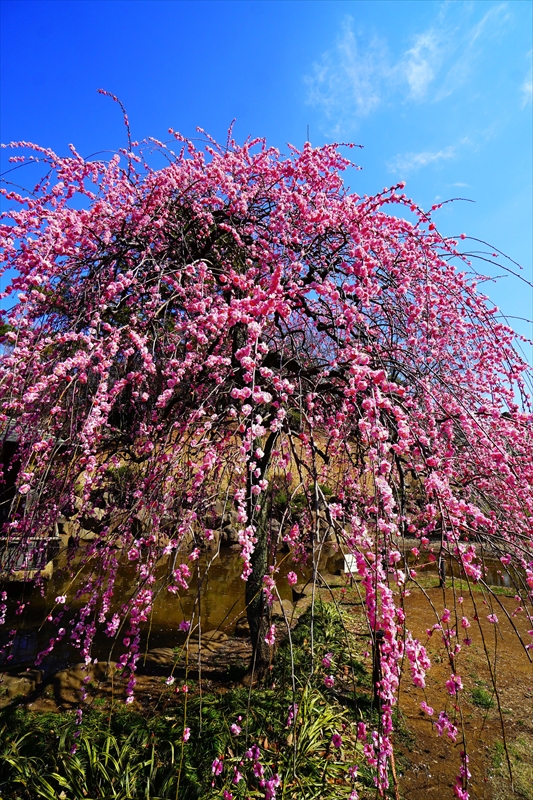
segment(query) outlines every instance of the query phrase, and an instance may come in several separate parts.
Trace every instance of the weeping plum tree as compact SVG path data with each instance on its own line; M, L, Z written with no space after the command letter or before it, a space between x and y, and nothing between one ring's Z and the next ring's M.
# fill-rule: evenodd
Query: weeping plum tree
M50 644L69 637L88 664L97 628L126 643L121 663L131 676L128 695L133 693L141 632L160 586L155 567L166 557L166 590L186 594L199 552L213 539L217 517L231 512L238 529L256 676L264 676L276 638L269 611L276 592L278 544L288 545L297 566L306 558L316 572L325 533L356 559L370 635L381 632L380 725L364 747L380 790L384 790L401 661L406 655L416 685L422 685L429 662L423 646L406 626L403 602L410 573L402 558L404 537L417 537L420 548L454 559L471 582L484 582L483 552L491 551L516 580L523 607L531 620L533 581L533 441L527 365L515 352L516 337L467 277L470 262L458 252L458 241L440 236L431 216L406 197L402 183L370 198L347 192L340 176L350 163L335 146L291 148L288 158L258 139L240 146L229 136L226 147L210 141L203 151L174 132L175 152L157 140L128 148L107 161L85 161L72 146L69 158L20 142L13 162L38 161L46 170L32 193L22 194L9 185L3 191L10 204L0 226L5 268L14 276L3 297L13 299L5 319L0 391L2 436L17 437L20 471L2 536L21 550L34 548L64 516L97 533L76 557L85 561L82 609L66 633L63 627ZM442 618L454 692L460 688L459 625ZM125 560L136 567L137 580L129 600L114 597L117 570ZM145 154L155 148L168 159L165 168L151 169ZM464 756L456 796L468 797L468 772ZM272 525L274 497L287 498L276 525ZM452 723L442 712L437 727L452 730ZM298 518L290 511L298 497Z

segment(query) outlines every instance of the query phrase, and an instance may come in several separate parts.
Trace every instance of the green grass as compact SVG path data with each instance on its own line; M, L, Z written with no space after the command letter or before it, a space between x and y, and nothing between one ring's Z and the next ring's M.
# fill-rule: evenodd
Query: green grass
M356 785L362 799L375 796L372 777L364 762L361 746L350 723L372 716L364 697L356 698L348 687L354 670L360 679L362 670L340 614L333 604L316 602L313 624L310 611L305 613L294 630L292 656L297 680L294 695L290 671L291 652L287 642L280 648L269 685L261 688L223 686L201 692L191 681L188 695L169 694L165 708L158 713L138 713L124 706L111 713L97 703L83 715L82 725L77 727L74 713L34 713L12 705L0 713L0 797L4 800L56 800L64 791L66 798L105 798L111 800L194 800L221 798L225 789L237 800L265 796L253 769L253 761L243 754L253 743L259 746L266 780L278 774L282 783L277 795L285 800L330 800L348 797L355 784L346 778L348 765L359 764L360 772ZM322 684L325 671L320 662L326 652L331 653L336 673L346 676L330 691ZM224 773L215 779L210 768L214 759L224 757ZM295 701L299 707L294 721L288 726L288 711ZM231 726L242 716L240 736L232 735ZM314 671L311 676L311 624L315 649ZM342 748L333 747L333 734L342 734ZM231 783L235 767L244 777L238 784ZM184 727L190 728L190 740L183 743Z
M509 779L507 762L504 745L501 741L497 741L494 746L492 759L493 769L490 779L493 790L493 800L508 800L509 796L525 800L533 800L533 740L531 736L527 737L521 736L508 744L508 749L513 775L513 782L512 787Z
M505 751L504 746L502 741L497 741L494 746L492 758L492 763L495 770L500 770L503 766L505 762Z
M457 577L446 577L446 588L450 589L454 589L457 595L468 593L470 590L475 594L486 594L487 590L483 584ZM422 589L440 588L439 577L435 571L429 572L419 569L416 579L415 587L417 583ZM500 596L514 597L516 593L516 587L510 587L490 585L490 590L492 594Z
M471 697L472 701L475 705L479 707L487 710L493 708L495 704L493 697L493 693L489 692L485 687L481 686L476 686L471 692Z

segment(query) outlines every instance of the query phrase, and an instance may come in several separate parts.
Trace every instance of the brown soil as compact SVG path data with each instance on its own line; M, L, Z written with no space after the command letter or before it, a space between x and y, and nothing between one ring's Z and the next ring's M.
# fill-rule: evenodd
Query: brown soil
M399 703L407 732L396 739L398 758L402 764L400 787L405 800L423 800L441 795L451 796L460 765L460 751L465 749L462 739L463 730L472 778L469 789L472 800L498 800L509 797L533 798L533 667L504 611L511 615L518 605L513 597L500 596L484 602L482 594L465 592L464 603L457 606L459 622L463 614L473 623L469 631L472 645L463 646L453 669L438 631L433 634L427 645L432 664L425 690L412 686L407 664L404 670ZM451 590L427 589L427 598L419 591L414 590L406 605L408 626L423 644L428 640L426 630L435 624L436 618L428 598L439 614L448 606L454 620L454 600ZM455 718L459 733L456 744L436 734L433 723L441 710L446 710L450 718ZM448 697L449 702L443 708L443 685L453 671L460 675L464 685L457 704L455 698ZM524 612L510 618L526 643L531 639L527 636L528 625ZM505 745L509 753L514 773L514 788L509 781ZM424 700L436 711L432 718L419 709ZM500 621L497 627L486 620L488 613L496 613ZM459 626L461 644L465 633ZM496 684L497 696L493 690L493 676ZM502 719L505 726L505 744L502 729ZM473 620L477 612L479 622Z

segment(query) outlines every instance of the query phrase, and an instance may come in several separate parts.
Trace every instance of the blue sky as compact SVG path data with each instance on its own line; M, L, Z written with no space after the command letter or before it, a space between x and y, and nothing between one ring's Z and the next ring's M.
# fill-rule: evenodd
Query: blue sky
M357 193L374 193L403 178L407 183L406 191L424 207L455 196L471 200L446 205L436 221L444 234L466 234L489 242L523 266L522 275L532 282L532 4L526 0L491 2L380 0L348 2L226 2L62 0L1 0L0 139L33 141L65 153L70 141L85 155L125 146L125 134L118 107L95 91L101 87L120 96L128 111L135 139L150 135L165 139L170 126L194 137L197 124L222 140L233 117L237 139L259 134L284 151L287 141L299 147L309 131L314 146L329 141L354 141L365 146L355 156L363 171L350 173L346 180ZM533 318L533 291L526 284L508 276L485 290L509 316ZM512 326L531 337L532 325L514 318ZM491 274L504 273L486 265Z

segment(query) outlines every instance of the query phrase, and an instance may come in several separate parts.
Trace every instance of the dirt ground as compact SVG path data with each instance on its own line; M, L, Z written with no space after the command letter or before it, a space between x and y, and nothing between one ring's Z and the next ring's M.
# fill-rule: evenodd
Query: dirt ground
M512 616L518 605L513 597L499 596L484 600L482 594L465 592L463 603L456 606L460 621L463 614L472 622L468 632L473 644L464 646L465 631L460 627L462 648L453 670L438 630L431 636L427 645L432 664L425 691L413 686L404 669L399 703L406 731L396 739L396 748L401 766L400 789L406 800L422 800L451 795L459 767L463 732L472 775L470 790L471 800L502 800L513 797L533 798L533 666L513 629L512 623L526 644L531 639L527 633L529 626L523 612ZM428 641L427 631L437 621L429 599L440 614L446 606L455 616L453 592L435 588L426 590L427 598L419 591L414 591L406 604L407 624L423 644ZM434 728L434 722L441 710L446 710L450 718L455 717L459 732L456 745L445 736L439 737ZM450 696L447 707L443 708L443 685L453 671L461 676L464 688L459 694L459 702ZM419 708L422 700L435 709L431 718ZM499 621L497 626L487 621L486 616L495 612ZM513 770L513 786L509 780L506 750ZM502 730L502 718L505 724L505 741ZM497 689L497 697L493 687L493 678ZM491 663L491 670L487 663L487 654Z

